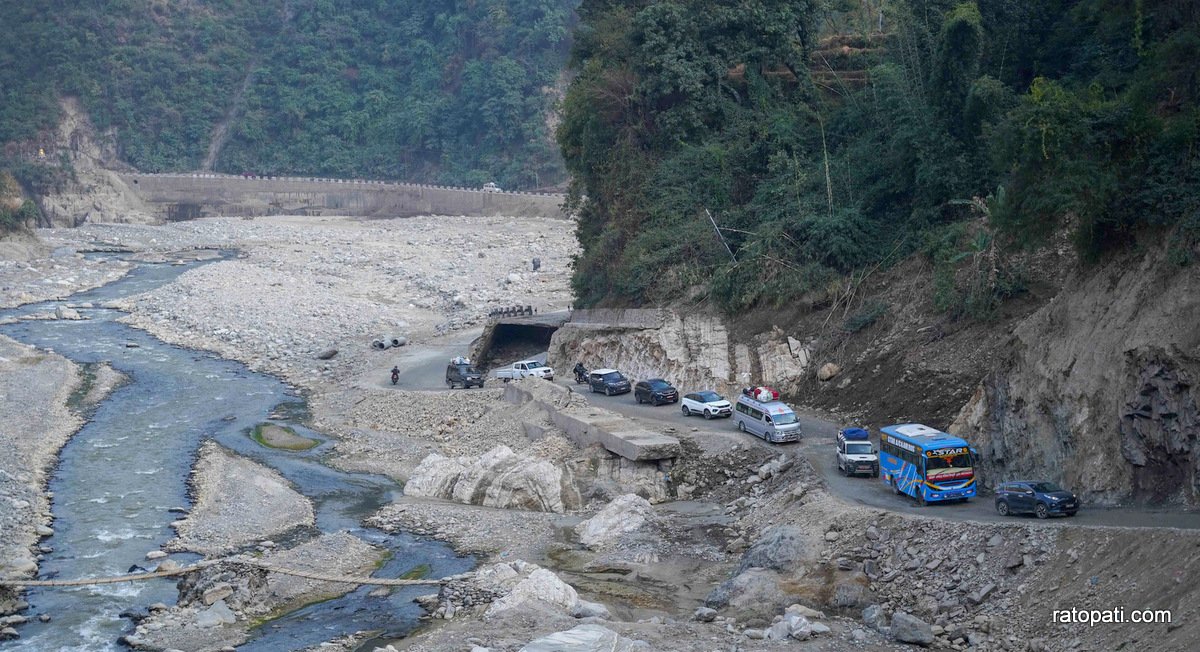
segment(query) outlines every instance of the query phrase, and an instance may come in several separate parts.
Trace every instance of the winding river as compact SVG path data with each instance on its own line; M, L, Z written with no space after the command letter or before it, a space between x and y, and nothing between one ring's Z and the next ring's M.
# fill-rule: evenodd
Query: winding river
M187 481L198 445L208 439L277 470L315 504L318 528L327 532L346 530L393 553L390 560L375 575L392 578L426 565L433 577L468 571L475 562L438 542L362 528L361 519L389 501L400 490L389 478L340 472L321 464L328 442L303 453L264 448L246 434L253 426L266 422L289 426L304 436L326 440L297 421L305 409L302 397L280 380L216 356L169 345L116 321L124 313L98 307L80 309L86 321L31 320L0 326L0 332L19 341L53 351L83 365L107 362L130 379L98 407L86 424L63 449L51 482L55 534L42 543L53 548L41 563L41 579L101 577L123 574L133 565L151 566L143 558L174 536L169 524L181 516L171 509L188 506ZM123 650L118 638L132 630L132 623L118 614L160 602L172 604L176 597L174 579L67 589L28 590L29 614L49 614L47 624L34 619L20 628L21 639L0 643L0 649L43 652ZM398 637L415 628L420 611L411 599L429 588L398 589L385 597L369 596L371 587L361 587L346 596L310 606L260 626L239 650L262 652L299 649L357 631L380 631L375 641ZM193 265L141 264L122 280L69 298L71 304L89 303L95 306L160 287ZM51 311L61 302L48 302L0 312L0 317ZM171 555L182 564L194 560L195 555Z

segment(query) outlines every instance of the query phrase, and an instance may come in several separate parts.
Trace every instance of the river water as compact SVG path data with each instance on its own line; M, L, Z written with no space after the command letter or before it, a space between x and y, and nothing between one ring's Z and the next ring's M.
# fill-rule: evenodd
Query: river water
M304 452L273 450L257 444L247 433L255 425L268 422L288 426L305 436L327 440L296 421L305 411L302 397L280 380L210 354L168 345L141 331L116 322L123 312L100 308L80 308L84 321L25 321L0 327L0 332L19 341L54 351L80 364L107 362L130 379L97 408L87 423L64 448L50 482L55 534L43 543L54 548L41 563L41 578L70 579L120 575L135 565L153 567L143 556L174 537L169 524L182 516L171 509L188 506L187 481L198 445L209 439L278 471L315 504L318 527L325 532L345 530L392 552L392 558L375 575L393 578L424 565L434 577L468 571L475 562L438 542L362 528L359 520L388 502L400 490L389 478L339 472L320 463L329 443ZM133 628L119 613L177 599L174 579L76 588L31 589L26 596L32 607L27 615L49 614L50 623L31 622L20 627L21 639L0 643L0 649L43 652L124 650L117 640ZM263 652L298 649L356 631L381 631L380 640L399 636L415 628L420 611L411 599L430 587L403 588L386 597L369 597L370 587L361 587L344 597L313 605L263 625L240 650ZM95 304L137 294L165 284L193 265L142 264L120 281L71 297L67 302ZM0 312L0 317L52 310L57 301ZM177 553L171 557L185 564L196 557Z

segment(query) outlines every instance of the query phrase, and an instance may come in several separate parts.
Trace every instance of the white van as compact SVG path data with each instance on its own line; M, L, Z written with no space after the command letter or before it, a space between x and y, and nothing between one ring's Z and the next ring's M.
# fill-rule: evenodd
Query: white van
M801 428L794 411L783 402L776 400L761 402L743 393L736 402L733 413L734 420L741 431L753 434L773 443L794 442L801 439Z

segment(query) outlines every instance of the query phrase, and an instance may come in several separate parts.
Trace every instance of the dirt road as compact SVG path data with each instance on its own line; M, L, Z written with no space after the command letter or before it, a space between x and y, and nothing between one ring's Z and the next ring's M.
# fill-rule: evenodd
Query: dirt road
M791 444L770 444L757 437L738 431L731 419L706 420L701 417L683 417L678 404L658 406L636 403L631 393L612 397L592 392L570 379L569 370L559 370L555 383L572 388L598 406L617 412L654 430L686 430L708 451L727 449L736 444L804 456L821 475L833 494L849 502L891 511L951 520L997 523L1037 520L1030 516L1001 517L996 512L990 495L981 496L966 503L934 504L923 508L909 497L896 495L879 480L865 477L845 477L837 471L834 461L834 439L841 426L813 415L797 412L804 434L802 442ZM476 333L471 332L403 350L399 363L401 374L398 387L411 390L444 390L444 368L450 358L464 353ZM1200 512L1143 508L1089 508L1085 505L1075 517L1047 519L1045 525L1107 526L1200 529ZM380 378L386 383L386 372L381 369Z
M923 508L909 497L896 495L879 480L865 477L845 477L838 472L834 459L834 442L839 425L810 414L797 413L804 435L802 442L791 444L770 444L757 437L738 431L731 419L706 420L701 417L684 417L677 404L657 406L636 403L631 394L611 397L589 392L585 386L561 378L555 382L574 387L595 404L639 421L657 431L669 426L678 430L697 428L693 435L702 434L708 439L718 438L731 445L735 443L804 456L821 475L832 493L847 501L892 511L960 521L1005 522L1036 520L1033 516L1002 517L997 514L990 494L962 503L933 504ZM1163 509L1129 508L1102 508L1088 509L1086 505L1075 517L1049 519L1043 524L1052 525L1156 527L1200 529L1200 513Z

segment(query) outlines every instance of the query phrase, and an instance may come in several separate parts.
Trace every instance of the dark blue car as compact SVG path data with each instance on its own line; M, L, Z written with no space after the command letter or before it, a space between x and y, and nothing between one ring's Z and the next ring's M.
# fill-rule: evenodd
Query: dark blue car
M1073 493L1065 490L1050 482L1026 481L1016 481L1002 484L996 489L995 506L998 513L1003 516L1011 514L1030 513L1042 519L1052 515L1074 516L1079 508L1079 500Z

